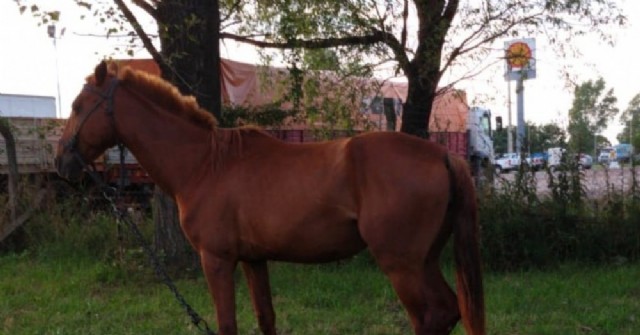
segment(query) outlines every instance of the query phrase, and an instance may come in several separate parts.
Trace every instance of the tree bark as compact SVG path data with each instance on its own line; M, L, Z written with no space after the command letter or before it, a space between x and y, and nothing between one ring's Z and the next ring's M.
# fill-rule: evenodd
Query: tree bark
M443 49L446 35L456 14L459 1L438 1L414 0L419 21L418 36L418 45L414 58L402 69L407 77L409 89L407 99L404 106L401 131L421 137L428 138L428 130L432 106L436 96L440 79L442 74L440 69ZM399 52L395 51L397 56Z
M432 105L435 98L437 87L437 82L428 78L421 77L419 71L414 71L410 70L405 73L408 80L408 91L406 100L403 107L401 132L411 134L423 138L428 138L428 128Z
M394 100L389 98L384 98L383 101L383 109L386 121L386 130L389 131L395 131L396 129L397 118L394 104Z

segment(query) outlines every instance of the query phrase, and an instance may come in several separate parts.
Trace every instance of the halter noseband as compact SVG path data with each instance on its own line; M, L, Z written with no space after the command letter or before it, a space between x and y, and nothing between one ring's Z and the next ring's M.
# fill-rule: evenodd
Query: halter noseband
M64 150L73 153L75 157L80 155L77 153L78 137L79 133L82 127L89 117L94 112L106 101L107 102L105 111L107 115L111 116L113 119L114 112L113 103L115 90L119 82L118 78L113 78L109 84L107 91L103 92L97 89L97 87L88 83L84 85L83 90L84 91L98 95L103 99L98 100L86 115L78 122L70 139L63 144ZM85 163L82 157L78 157L83 164Z

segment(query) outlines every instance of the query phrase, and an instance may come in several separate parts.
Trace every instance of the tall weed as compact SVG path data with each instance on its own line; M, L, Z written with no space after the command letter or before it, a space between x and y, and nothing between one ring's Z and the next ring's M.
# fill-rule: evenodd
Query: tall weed
M583 185L584 173L575 167L547 174L550 192L544 195L537 193L536 180L532 172L523 169L519 171L513 181L504 181L478 190L483 258L486 267L493 270L504 271L555 267L564 262L603 263L619 263L640 260L640 198L636 176L632 173L631 190L628 194L610 185L603 198L593 199L586 196ZM105 261L121 271L146 266L146 256L126 228L119 225L110 213L90 202L84 192L57 197L36 213L22 229L21 237L29 253L41 258L55 259L81 257ZM153 227L148 216L143 216L137 222L147 236L151 236ZM374 266L375 262L365 253L356 257L354 261ZM445 254L445 263L450 261L450 249ZM114 280L110 275L105 277L105 281Z
M631 194L626 194L612 187L607 188L606 196L596 199L587 198L584 186L584 172L569 162L564 169L547 173L550 191L548 195L541 195L536 192L535 180L528 171L521 170L513 181L502 181L499 187L494 187L479 194L480 204L480 216L482 231L482 247L485 265L491 269L501 271L554 267L564 262L603 263L616 263L640 260L640 202L634 193L638 189L631 186ZM636 176L632 173L633 184Z

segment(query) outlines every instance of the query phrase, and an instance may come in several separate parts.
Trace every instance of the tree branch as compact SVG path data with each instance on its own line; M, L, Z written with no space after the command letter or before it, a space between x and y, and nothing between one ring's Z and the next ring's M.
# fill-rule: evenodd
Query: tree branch
M155 8L149 3L143 0L131 0L136 6L142 9L146 12L156 21L158 21L157 12Z
M136 18L126 5L123 0L114 0L118 7L123 13L126 18L132 26L137 35L139 36L142 41L145 48L151 55L155 62L159 65L160 69L165 71L170 68L166 63L161 55L157 49L156 49L151 40L142 27Z
M319 49L342 46L361 45L372 45L380 42L384 42L384 33L375 30L371 35L341 37L321 39L302 40L298 39L292 39L282 42L270 42L257 40L244 36L223 32L220 35L221 39L229 39L249 44L261 48L290 49L296 48Z
M352 36L331 38L306 40L292 39L282 42L270 42L257 40L244 36L223 32L219 35L221 39L229 39L248 44L261 48L290 49L296 48L319 49L342 46L361 45L372 45L378 43L384 43L392 50L400 66L406 73L409 60L403 46L393 34L386 32L374 29L372 33L368 35L358 36Z
M401 34L401 44L403 48L406 48L407 36L407 24L409 7L408 6L408 0L404 0L404 4L402 16L403 20L403 26Z
M448 1L446 7L442 16L443 19L447 20L450 24L453 20L457 12L459 3L459 0L455 0L453 1Z
M489 35L472 44L469 44L484 31L486 31L487 27L492 24L495 20L505 16L508 8L498 14L488 18L484 23L461 42L457 47L453 49L451 53L447 58L442 67L440 72L443 73L449 68L456 58L476 49L482 45L508 34L512 28L522 23L541 16L544 12L538 12L522 18L522 19L511 22L499 31Z
M229 10L228 14L219 21L223 22L229 19L234 11L238 8L239 8L241 0L236 0L233 4Z

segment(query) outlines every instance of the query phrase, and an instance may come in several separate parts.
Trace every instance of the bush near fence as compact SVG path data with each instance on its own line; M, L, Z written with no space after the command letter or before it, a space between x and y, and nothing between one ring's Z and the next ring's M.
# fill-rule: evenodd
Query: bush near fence
M535 181L532 172L521 170L513 181L503 183L500 189L490 187L479 191L483 257L486 268L499 271L519 270L535 268L542 269L557 266L563 263L609 264L636 261L640 260L640 196L635 177L630 191L626 194L610 189L603 198L595 199L587 197L583 188L584 174L577 167L554 174L548 172L551 191L549 195L540 196L536 191Z
M486 187L478 191L483 259L485 269L492 271L513 271L552 268L564 263L607 264L639 261L640 257L640 193L635 186L629 194L611 190L603 199L594 200L584 195L582 171L575 169L550 175L552 182L550 195L542 196L537 194L533 175L526 171L520 171L514 181L503 183L501 187ZM119 227L105 206L98 206L80 190L73 194L61 195L31 220L13 240L4 241L0 247L0 253L20 252L25 250L44 257L72 257L83 254L127 267L146 265L144 256L126 229ZM140 225L148 234L150 242L153 234L152 220L147 216L138 219ZM358 255L368 264L375 264L368 254ZM446 253L443 262L448 263L452 257Z

